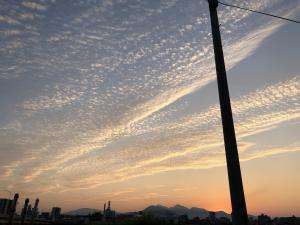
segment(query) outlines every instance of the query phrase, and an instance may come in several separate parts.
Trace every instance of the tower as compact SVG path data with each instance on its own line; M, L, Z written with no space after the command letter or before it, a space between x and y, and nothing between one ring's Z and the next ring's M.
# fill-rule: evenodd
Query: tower
M106 215L106 203L104 203L103 211L103 215L102 220L105 221Z
M38 215L38 209L39 199L37 198L35 202L34 207L32 211L31 219L31 223L32 225L35 219Z
M110 212L111 208L111 203L112 202L108 201L108 206L107 210L109 210Z
M13 220L16 210L17 203L19 196L19 194L17 193L15 193L13 201L11 206L10 209L9 214L10 212L8 224L11 225L13 224Z
M30 199L26 198L24 204L21 214L21 224L23 225L26 217L28 208L29 200Z

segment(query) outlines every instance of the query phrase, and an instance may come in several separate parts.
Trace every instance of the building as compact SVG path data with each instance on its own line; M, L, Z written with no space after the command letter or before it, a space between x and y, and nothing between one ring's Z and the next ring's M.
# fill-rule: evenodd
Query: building
M8 217L10 212L10 210L13 204L13 200L9 199L1 198L0 201L0 217Z
M50 218L50 213L48 212L43 212L39 215L39 219L45 220L49 220Z
M27 199L26 197L24 204L21 214L21 224L24 224L27 214L28 207L29 201L28 197Z
M31 204L29 204L27 209L26 218L31 218L33 211Z
M38 209L39 201L38 197L35 201L35 203L34 207L32 211L32 214L31 219L33 220L38 217L39 212Z
M61 208L57 207L53 207L51 213L51 219L54 221L59 220L61 216Z
M111 209L111 203L112 202L108 201L108 205L106 209L106 203L104 204L103 215L103 221L114 221L115 219L115 211Z

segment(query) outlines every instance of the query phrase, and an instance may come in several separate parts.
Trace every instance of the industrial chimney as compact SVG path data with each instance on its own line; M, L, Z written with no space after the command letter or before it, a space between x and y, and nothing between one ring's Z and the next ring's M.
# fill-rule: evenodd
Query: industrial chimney
M23 225L26 217L28 208L29 200L27 197L26 200L25 200L21 215L21 224Z
M20 194L16 193L15 192L14 199L11 206L10 210L9 214L10 212L8 224L11 225L13 224L13 218L15 214L16 210L17 203L19 196L19 195Z
M31 224L33 224L35 219L38 215L38 209L39 199L37 198L35 202L34 209L33 207L31 218Z

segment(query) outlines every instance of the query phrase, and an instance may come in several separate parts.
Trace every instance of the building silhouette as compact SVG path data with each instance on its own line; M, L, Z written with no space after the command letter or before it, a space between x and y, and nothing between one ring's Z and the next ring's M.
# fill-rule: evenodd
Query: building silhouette
M32 215L32 208L31 204L29 204L27 209L26 218L30 218Z
M9 215L10 209L13 204L13 200L4 198L1 198L0 201L0 217L8 217Z
M59 207L53 207L51 213L51 219L54 221L56 221L60 219L61 215L61 208Z
M30 219L31 219L31 223L35 222L34 221L38 216L39 212L38 211L39 200L38 197L35 201L34 208L32 209L32 213Z
M15 193L14 198L12 201L12 203L10 207L9 208L9 216L8 225L12 225L13 224L14 216L15 216L17 203L18 203L19 195L18 193Z
M111 209L111 201L108 201L107 208L106 207L106 203L104 204L103 213L103 221L114 221L115 219L115 215L116 217L115 211Z
M22 207L21 218L21 224L24 224L25 220L27 216L28 207L29 201L28 197L27 199L26 197L24 204L23 209Z

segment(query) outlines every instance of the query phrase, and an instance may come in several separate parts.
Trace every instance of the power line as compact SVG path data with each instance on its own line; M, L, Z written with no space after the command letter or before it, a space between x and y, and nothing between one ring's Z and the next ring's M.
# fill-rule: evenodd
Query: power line
M252 12L255 12L256 13L265 15L277 18L291 22L298 23L299 25L300 21L295 20L279 16L268 13L258 11L242 7L234 5L233 5L226 3L218 1L221 5L223 5L236 8Z

